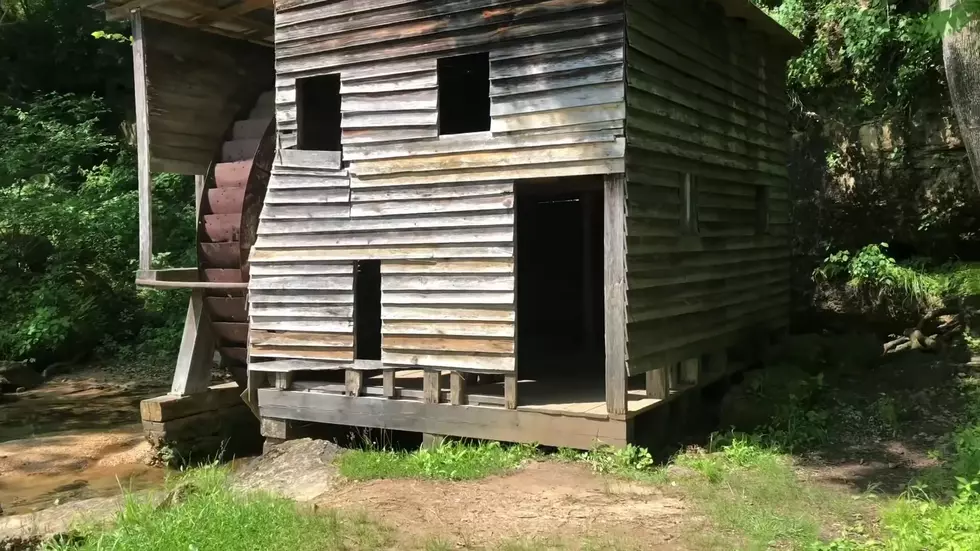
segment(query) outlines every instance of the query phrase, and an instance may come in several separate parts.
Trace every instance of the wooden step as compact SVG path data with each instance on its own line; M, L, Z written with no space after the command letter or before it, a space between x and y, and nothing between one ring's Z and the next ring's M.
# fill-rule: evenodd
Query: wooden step
M217 187L245 187L252 167L252 159L234 162L222 163L217 163L214 170L215 174L215 183Z
M202 213L209 214L240 214L243 209L245 191L245 187L224 187L208 189L206 195L206 202L202 206Z
M234 140L225 142L222 146L222 163L239 161L250 160L254 157L260 141L259 139L250 138L248 139Z
M241 259L240 242L235 242L213 243L199 243L199 254L201 263L207 268L239 268L241 264Z
M234 124L233 131L233 139L237 140L248 139L260 139L268 128L271 122L271 117L257 117L238 121Z
M203 216L203 227L204 235L212 242L240 241L241 213L233 213L231 214L211 214Z
M247 302L245 297L206 297L205 301L212 321L248 322Z

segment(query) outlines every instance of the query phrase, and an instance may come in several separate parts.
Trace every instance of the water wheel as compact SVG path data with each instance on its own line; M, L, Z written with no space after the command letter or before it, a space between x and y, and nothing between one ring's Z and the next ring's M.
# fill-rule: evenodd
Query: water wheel
M234 122L206 178L200 205L198 229L198 268L201 281L228 283L248 282L249 278L249 254L253 244L275 153L274 94L268 91L260 97L250 112ZM246 291L239 289L209 289L205 296L205 302L222 367L227 368L241 388L246 386L247 341L249 329Z

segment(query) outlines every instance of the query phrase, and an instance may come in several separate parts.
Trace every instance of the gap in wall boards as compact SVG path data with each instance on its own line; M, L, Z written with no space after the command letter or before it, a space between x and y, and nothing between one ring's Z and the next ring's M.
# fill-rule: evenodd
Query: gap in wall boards
M479 53L438 59L439 113L439 135L446 135L486 131L490 130L490 110L489 53Z
M340 76L335 74L296 79L296 88L298 136L297 148L301 150L328 151L341 151L341 109Z
M354 287L355 295L354 313L355 335L355 359L362 360L381 360L381 277L379 260L362 260L356 262Z

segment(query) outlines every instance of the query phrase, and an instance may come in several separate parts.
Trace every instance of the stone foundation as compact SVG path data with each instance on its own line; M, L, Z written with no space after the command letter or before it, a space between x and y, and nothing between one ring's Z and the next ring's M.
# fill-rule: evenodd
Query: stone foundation
M180 465L205 462L221 457L226 458L261 452L262 444L258 420L240 396L242 391L235 382L211 387L205 392L187 396L163 396L142 401L140 409L145 436L154 448L160 462L170 465Z

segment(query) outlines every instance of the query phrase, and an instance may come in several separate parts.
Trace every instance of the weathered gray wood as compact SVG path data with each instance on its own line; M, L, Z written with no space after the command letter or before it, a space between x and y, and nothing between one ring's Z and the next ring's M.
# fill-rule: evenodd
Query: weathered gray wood
M261 412L264 417L379 428L514 442L535 442L543 445L590 449L598 442L621 447L626 444L626 422L622 420L570 417L497 407L455 406L448 404L428 404L421 401L391 400L380 397L363 397L352 399L342 396L310 391L303 392L262 389L260 393Z
M423 375L423 384L424 402L429 403L437 404L440 402L441 392L441 379L439 371L430 370L426 370Z
M663 368L651 370L645 373L645 392L648 397L663 400L669 397L670 386L668 368L664 367Z
M518 388L518 378L517 374L509 374L504 376L504 397L505 407L508 409L516 409L519 403Z
M463 405L467 404L466 380L463 373L454 371L450 375L450 403L453 405Z
M626 356L626 270L625 175L613 175L606 177L604 184L603 226L605 330L605 382L607 410L611 415L625 415L627 408L626 382L627 378Z
M275 388L279 390L288 390L291 388L293 380L293 372L276 372L275 375Z
M689 358L681 362L680 373L680 380L683 384L690 385L697 385L699 381L701 366L701 357L695 357L693 358Z
M441 446L445 443L447 437L445 435L428 433L422 433L422 441L421 448L432 450Z
M184 396L206 391L210 383L215 343L207 313L204 307L203 291L195 290L190 298L188 307L171 390L171 395Z
M347 395L353 397L360 396L363 392L364 387L363 372L357 370L349 369L345 371L346 391Z
M137 160L139 219L139 270L150 270L152 266L153 243L152 220L152 176L150 172L150 149L148 82L146 68L147 47L145 42L142 13L138 8L131 12L131 22L133 37L134 91L136 108Z
M240 394L241 390L236 383L227 383L210 387L207 391L187 396L179 396L167 395L143 400L140 404L141 420L146 421L163 423L169 421L237 405L241 403Z
M385 370L383 373L383 395L387 398L396 398L395 377L395 370Z

